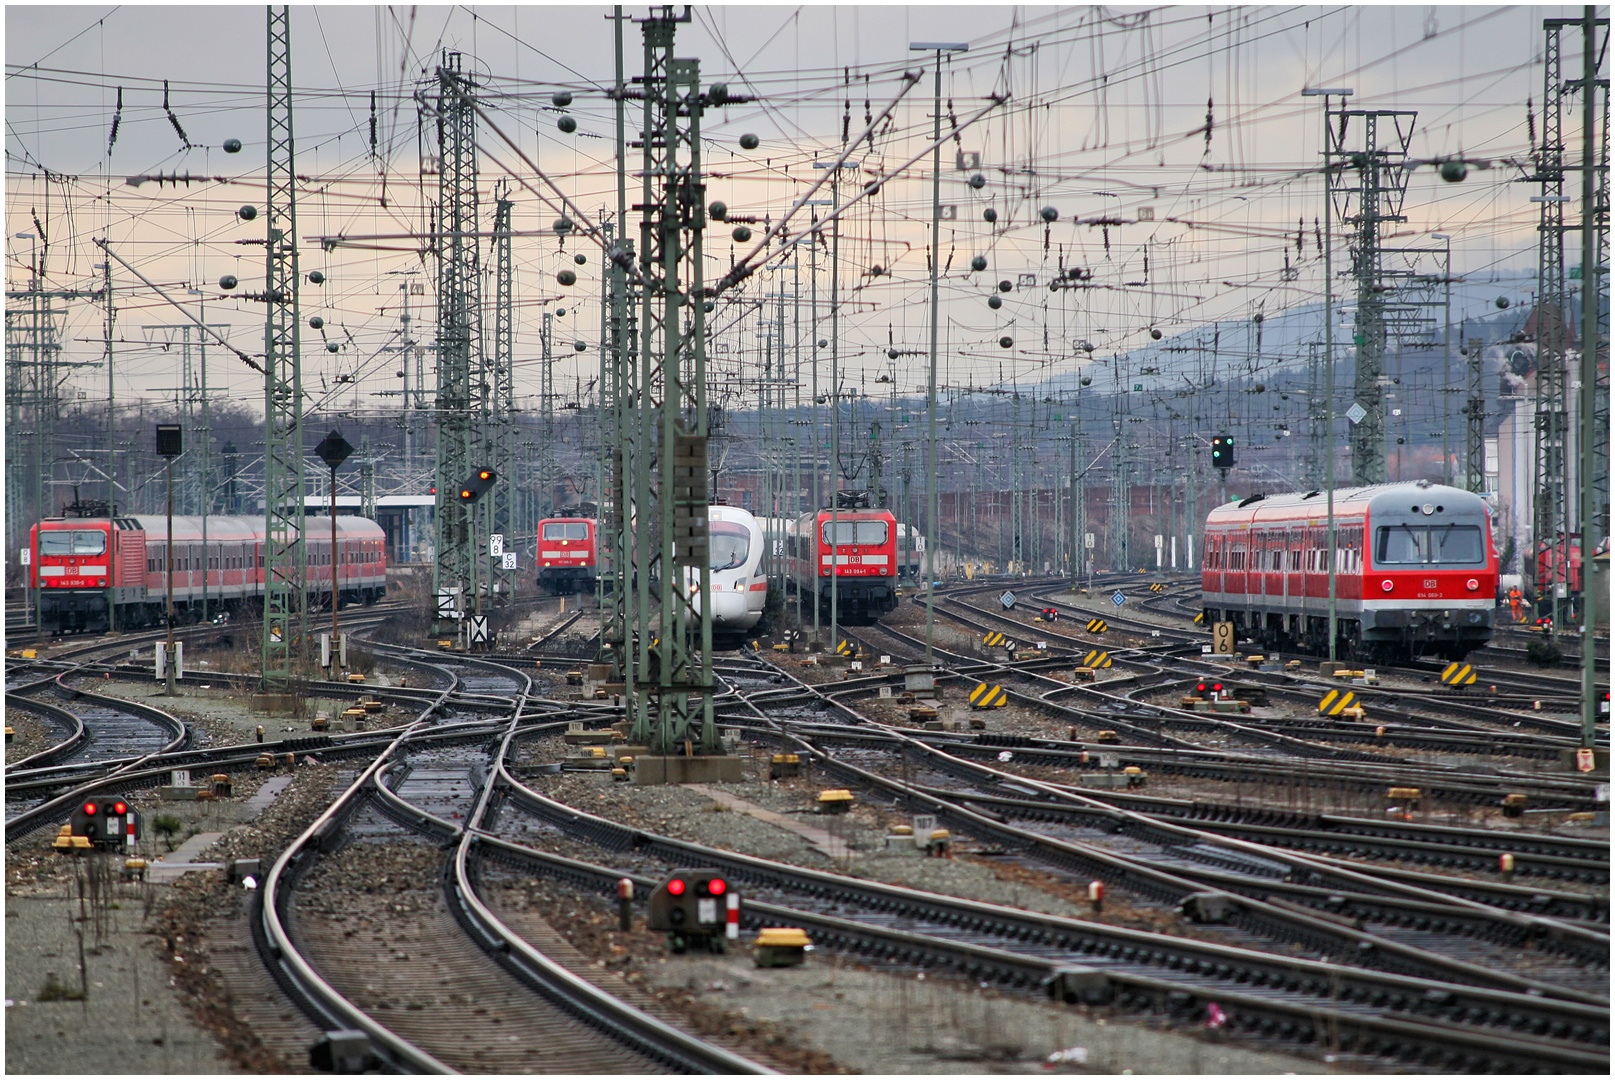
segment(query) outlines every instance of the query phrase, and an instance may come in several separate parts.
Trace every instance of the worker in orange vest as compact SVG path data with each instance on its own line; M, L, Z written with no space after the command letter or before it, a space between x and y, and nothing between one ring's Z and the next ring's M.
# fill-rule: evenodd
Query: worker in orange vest
M1523 621L1522 608L1522 594L1518 586L1510 586L1507 595L1513 618L1516 623Z

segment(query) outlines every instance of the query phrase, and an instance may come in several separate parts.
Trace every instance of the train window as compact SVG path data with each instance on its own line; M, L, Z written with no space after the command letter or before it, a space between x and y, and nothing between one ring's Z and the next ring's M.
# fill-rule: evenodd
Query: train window
M64 530L40 530L38 542L40 556L66 556L71 554L71 532Z
M542 538L546 540L586 540L588 536L588 527L586 523L580 522L553 522L544 524Z
M889 533L887 522L878 520L834 521L834 533L832 537L832 523L826 520L822 528L822 541L825 545L838 546L875 546L884 545L887 541Z
M1445 563L1471 563L1483 561L1484 557L1480 527L1476 526L1449 525L1431 528L1433 561Z
M741 566L749 554L750 538L745 526L733 522L711 521L709 525L709 548L710 568L715 571L730 569Z
M106 549L106 535L102 532L91 530L73 530L72 535L73 555L96 555L103 554Z

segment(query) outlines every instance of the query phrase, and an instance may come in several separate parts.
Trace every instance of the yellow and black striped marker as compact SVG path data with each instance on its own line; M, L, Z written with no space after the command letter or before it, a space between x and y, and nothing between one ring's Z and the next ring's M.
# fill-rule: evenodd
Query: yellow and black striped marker
M843 639L836 647L836 654L842 656L852 656L856 655L858 651L858 647Z
M1195 615L1193 621L1195 624L1200 625L1204 623L1205 619L1204 611Z
M1440 681L1442 685L1453 687L1463 687L1472 685L1476 682L1477 677L1472 665L1461 662L1452 662L1441 672Z
M1111 666L1112 661L1108 652L1099 650L1092 650L1087 653L1083 662L1083 666L1094 669L1107 668Z
M1105 620L1096 618L1091 620L1085 625L1088 632L1096 634L1105 632L1108 626Z
M1158 593L1165 590L1166 586L1160 582L1150 583L1149 590Z
M1001 686L981 683L974 688L969 695L969 701L973 709L979 710L993 708L1000 708L1007 704L1007 694Z
M1349 690L1331 690L1325 694L1319 703L1318 710L1321 715L1338 716L1351 707L1356 703L1355 693Z
M999 632L988 632L982 639L984 644L990 646L996 646L1003 645L1006 641L1005 635Z

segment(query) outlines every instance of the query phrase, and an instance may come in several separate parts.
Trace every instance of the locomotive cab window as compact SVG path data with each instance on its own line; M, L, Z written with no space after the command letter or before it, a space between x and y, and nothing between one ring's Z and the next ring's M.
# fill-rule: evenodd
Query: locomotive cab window
M91 530L47 530L39 533L39 552L41 556L100 555L106 551L106 538L104 533Z
M1429 527L1421 526L1395 525L1381 527L1377 530L1375 546L1375 562L1384 565L1446 563L1474 564L1484 561L1481 532L1479 526L1449 525Z
M880 546L886 543L888 536L888 527L886 522L878 520L855 520L853 521L838 521L833 524L827 520L822 527L823 544L830 546Z
M581 522L552 522L544 525L542 538L547 541L566 540L586 540L588 536L588 524Z
M709 521L709 534L710 570L717 571L731 569L743 565L749 553L750 537L745 527L739 523L723 521Z

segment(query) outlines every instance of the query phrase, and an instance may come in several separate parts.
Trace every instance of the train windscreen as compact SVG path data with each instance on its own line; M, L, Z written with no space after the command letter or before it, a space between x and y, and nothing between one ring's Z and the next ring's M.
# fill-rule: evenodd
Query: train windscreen
M1380 526L1376 533L1375 562L1384 565L1475 564L1485 561L1480 527L1467 525L1421 526Z
M588 524L581 522L550 522L543 526L542 539L547 540L588 540Z
M40 556L99 555L106 551L105 533L91 530L42 530L39 535Z
M880 520L861 520L837 521L833 524L827 520L822 527L823 544L831 546L879 546L886 543L888 536L888 523Z
M709 522L709 550L711 571L719 571L742 566L749 555L750 539L749 531L739 523L713 520Z

